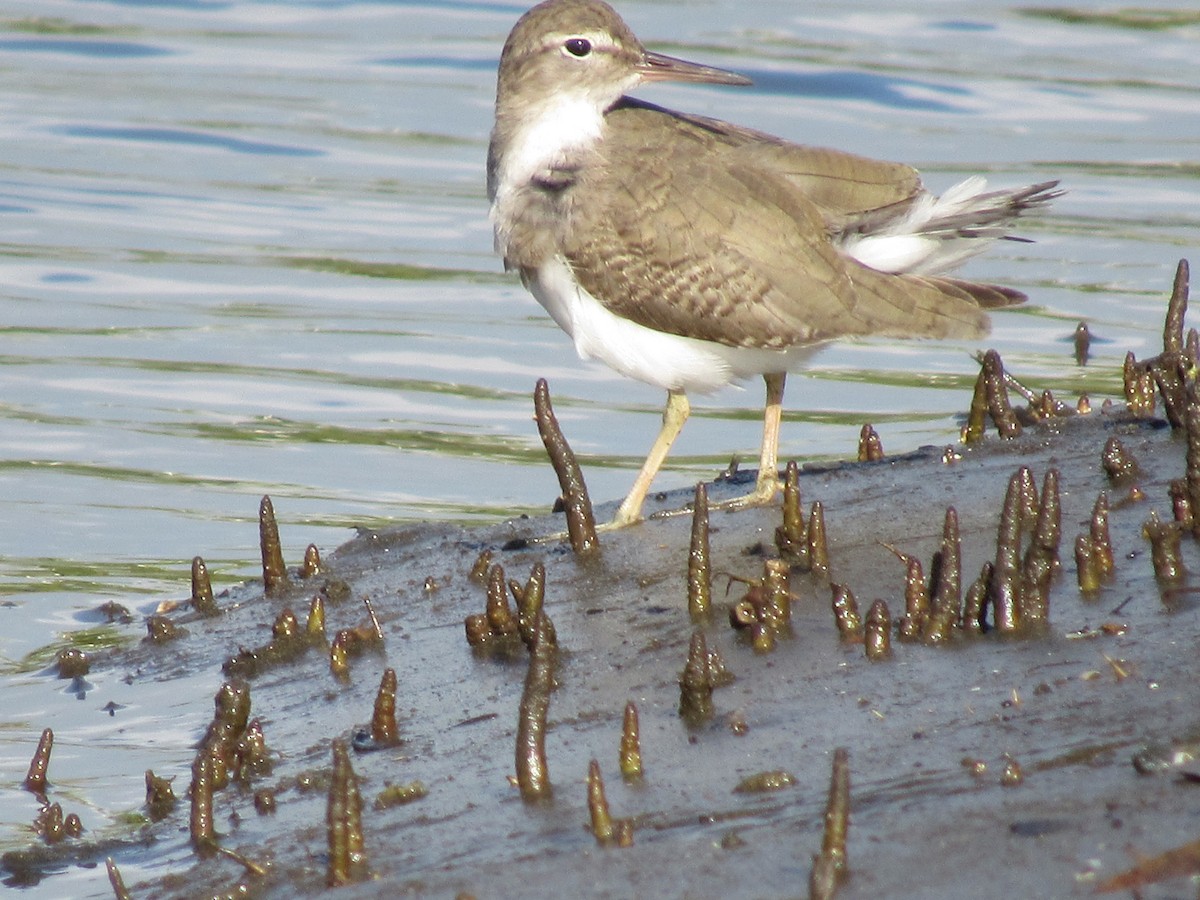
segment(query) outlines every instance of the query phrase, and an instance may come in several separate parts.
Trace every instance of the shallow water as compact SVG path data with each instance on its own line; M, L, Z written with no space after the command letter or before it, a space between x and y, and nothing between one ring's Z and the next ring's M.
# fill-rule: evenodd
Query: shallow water
M661 396L576 357L565 338L493 257L482 178L498 47L524 5L476 3L15 2L0 13L0 216L0 617L5 705L0 730L4 788L19 783L41 727L108 729L101 707L115 695L101 676L82 704L25 656L65 632L97 625L87 611L112 598L143 614L163 598L185 595L188 560L201 553L220 582L255 573L258 498L273 496L291 561L312 541L330 551L362 524L424 519L491 520L546 507L558 491L529 416L534 379L548 377L558 412L598 499L622 495L657 429ZM1037 243L1003 243L964 271L1028 291L1030 305L994 316L993 345L1016 374L1070 395L1117 396L1116 364L1128 349L1145 356L1158 343L1165 295L1177 259L1192 253L1200 220L1200 95L1193 57L1200 26L1188 3L1164 4L1184 21L1164 28L1136 19L1079 20L1006 3L922 3L903 13L886 3L719 3L624 3L620 10L649 46L751 74L754 89L660 86L642 95L666 105L736 120L789 138L914 163L938 190L975 171L1005 185L1060 177L1071 192L1022 230ZM954 441L973 375L975 345L858 343L825 349L808 374L791 378L782 454L805 459L852 456L862 422L874 422L889 452ZM759 386L700 399L660 485L683 486L757 450ZM0 803L0 845L25 843L26 810ZM1080 319L1096 334L1094 367L1076 367L1069 338ZM200 722L155 719L167 742L185 745ZM141 799L91 795L100 821ZM97 640L142 633L135 624L103 633Z

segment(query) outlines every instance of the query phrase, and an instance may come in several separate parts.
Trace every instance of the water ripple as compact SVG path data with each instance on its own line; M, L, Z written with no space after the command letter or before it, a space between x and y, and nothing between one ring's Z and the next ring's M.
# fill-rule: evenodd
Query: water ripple
M49 130L57 134L73 137L212 147L244 154L298 157L317 157L326 155L324 151L308 148L263 142L251 141L208 133L168 128L95 126L73 125L53 127Z

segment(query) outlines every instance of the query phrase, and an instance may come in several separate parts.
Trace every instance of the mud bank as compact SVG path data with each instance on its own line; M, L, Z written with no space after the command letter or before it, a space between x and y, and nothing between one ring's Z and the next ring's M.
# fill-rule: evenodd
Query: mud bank
M1200 624L1191 576L1200 564L1188 524L1173 569L1155 566L1145 523L1174 521L1171 485L1189 472L1186 430L1114 403L1083 415L1053 418L1014 437L799 472L801 496L823 507L830 570L790 573L790 622L778 623L768 652L730 624L728 612L775 556L780 507L712 513L708 524L714 612L699 622L688 610L689 515L659 518L601 537L599 553L577 557L563 541L538 542L565 527L562 515L469 529L434 524L365 533L305 568L221 593L214 617L185 607L165 615L178 635L95 657L91 669L186 698L191 715L205 718L223 681L247 691L268 751L213 793L211 811L189 809L192 753L159 760L159 774L176 774L177 806L118 835L89 834L5 855L8 883L28 883L75 866L90 867L101 884L106 856L125 871L131 896L312 896L343 880L338 896L806 897L813 857L820 849L834 749L848 749L851 787L848 866L838 897L1071 897L1122 885L1112 879L1145 857L1184 847L1183 855L1131 876L1134 884L1194 870L1195 794L1184 765L1200 735L1194 656ZM1062 535L1049 585L1047 623L1002 632L993 612L982 632L961 619L941 640L901 640L906 569L897 552L929 563L942 546L946 508L958 513L963 591L998 550L998 526L1010 480L1024 466L1037 484L1056 471ZM546 573L544 608L558 638L544 732L546 790L534 801L515 784L519 722L531 662L520 639L468 646L463 621L485 610L484 553L519 584L541 563ZM863 612L877 598L888 603L891 652L869 660L862 642L841 635L830 608L834 583L851 588ZM714 686L711 715L681 717L681 678L697 632L733 676ZM1077 535L1097 536L1096 501L1104 493L1114 566L1081 589L1074 552ZM598 842L590 825L586 777L596 759L613 818L631 819L629 846ZM276 655L286 608L301 622L316 596L325 610L324 633ZM624 777L618 754L628 702L639 710L641 777ZM370 726L386 669L395 671L395 736L373 740ZM334 742L345 742L355 780L331 778ZM747 490L735 476L707 485L712 504ZM653 497L646 512L681 507L692 498L685 492ZM70 812L75 798L55 795L53 755L43 796ZM340 630L349 654L331 670L330 645ZM153 719L130 722L153 740ZM340 875L331 874L330 854L344 854ZM1112 465L1114 436L1127 465ZM343 837L330 845L327 814ZM1182 886L1166 880L1141 896Z

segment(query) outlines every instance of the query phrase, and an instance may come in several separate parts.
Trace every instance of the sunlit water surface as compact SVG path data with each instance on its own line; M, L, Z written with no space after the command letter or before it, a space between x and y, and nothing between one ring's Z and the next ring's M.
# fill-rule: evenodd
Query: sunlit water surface
M112 599L143 615L163 599L186 596L189 559L203 554L220 584L256 573L258 498L273 497L291 562L312 542L328 553L361 525L427 520L491 521L547 507L558 490L531 421L530 390L544 376L597 500L621 497L657 429L662 396L576 357L568 341L493 256L482 173L500 44L524 5L493 3L26 2L9 0L0 24L0 593L0 691L0 849L26 844L33 801L17 790L42 727L61 732L54 762L60 784L77 795L90 830L120 829L116 816L142 803L142 768L183 772L216 677L158 695L100 672L81 702L47 672L48 644L100 622L88 611ZM1194 61L1200 25L1185 1L1142 17L1068 17L1004 2L756 2L625 2L621 11L649 46L751 74L753 89L659 86L642 95L666 105L739 121L789 138L916 164L936 190L978 171L1000 185L1061 178L1070 193L1022 230L1036 243L1002 243L964 272L1026 290L1032 303L996 316L990 340L1017 376L1063 395L1117 396L1123 353L1151 354L1160 338L1163 303L1176 260L1194 252L1200 215L1200 83ZM790 383L782 455L802 459L852 457L861 423L874 422L889 453L955 441L974 375L977 345L861 343L831 347ZM760 385L700 399L659 486L683 487L757 450ZM29 895L109 896L102 872L73 872L31 890ZM1079 320L1098 335L1088 367L1076 366L1069 338ZM98 646L142 634L139 623L89 633ZM87 749L117 746L132 755L90 764ZM127 705L120 718L101 711L109 700Z

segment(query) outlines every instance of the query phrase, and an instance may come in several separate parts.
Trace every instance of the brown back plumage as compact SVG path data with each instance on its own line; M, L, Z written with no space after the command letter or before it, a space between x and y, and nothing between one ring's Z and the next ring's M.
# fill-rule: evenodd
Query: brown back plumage
M624 101L608 113L604 144L580 175L578 195L589 199L569 204L570 225L562 231L562 250L581 285L613 312L650 328L736 346L777 349L846 336L877 334L907 337L975 337L987 332L987 318L980 308L1017 304L1025 297L1014 290L947 278L879 273L840 253L830 236L849 221L884 206L901 210L922 190L914 169L823 149L799 146L713 120L680 115L634 101Z

